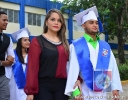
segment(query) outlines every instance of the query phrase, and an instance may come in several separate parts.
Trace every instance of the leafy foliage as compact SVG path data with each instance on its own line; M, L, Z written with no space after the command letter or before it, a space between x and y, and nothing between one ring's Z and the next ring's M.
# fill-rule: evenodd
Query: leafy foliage
M123 81L124 80L128 80L128 64L120 64L118 67L120 75L121 80Z
M128 38L128 28L127 30L128 26L128 0L64 0L63 2L64 6L61 9L64 13L67 9L68 11L71 16L75 14L76 13L80 12L82 10L86 9L95 5L98 9L99 15L103 24L104 30L105 30L104 32L105 34L109 34L111 39L114 39L114 36L117 36L118 42L118 53L119 57L118 55L119 61L121 63L125 63L124 52L124 45Z

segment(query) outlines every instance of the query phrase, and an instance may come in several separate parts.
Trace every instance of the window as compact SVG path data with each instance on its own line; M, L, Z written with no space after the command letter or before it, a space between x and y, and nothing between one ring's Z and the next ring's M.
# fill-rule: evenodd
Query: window
M37 26L41 26L41 16L39 15L37 15Z
M18 17L19 19L18 13L19 12L15 10L14 13L14 23L18 23Z
M36 15L37 14L33 14L33 25L37 25L36 22L37 22ZM41 19L40 20L41 22Z
M13 10L8 10L8 12L9 22L13 22Z
M79 31L84 32L84 28L83 30L82 26L79 26L76 21L73 21L73 31Z
M14 23L18 23L19 21L18 22L19 15L18 11L9 9L1 8L0 7L0 11L5 11L3 12L7 13L8 17L8 21Z
M28 23L29 25L33 25L32 22L32 18L33 20L32 16L33 17L31 13L28 13Z
M26 24L30 25L39 26L43 26L43 24L45 16L40 14L28 13L27 12L25 16L26 16L25 20L26 18ZM27 19L28 19L28 20L27 21Z

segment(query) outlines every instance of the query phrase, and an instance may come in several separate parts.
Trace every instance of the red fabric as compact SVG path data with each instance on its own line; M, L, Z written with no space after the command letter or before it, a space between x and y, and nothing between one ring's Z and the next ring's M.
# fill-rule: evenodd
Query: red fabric
M38 80L39 64L41 51L41 47L38 42L36 38L33 38L31 43L30 46L28 54L28 66L26 78L26 85L24 89L25 93L28 95L37 94L38 92ZM68 59L68 53L64 51L66 50L64 49L63 45L59 45L58 47L57 45L58 53L59 53L58 62L56 73L56 76L54 77L59 78L64 78L68 77L66 75L66 66Z
M24 90L27 95L34 94L38 93L38 78L39 64L39 60L40 62L39 57L40 57L41 49L40 44L39 46L38 42L36 38L33 38L31 43L30 46L28 54L28 66L26 78L26 85L24 89Z
M56 72L56 76L54 77L59 78L67 78L66 71L66 67L68 59L68 52L66 52L64 46L63 45L59 45L58 47L57 45L58 53L59 53L58 58L58 63Z

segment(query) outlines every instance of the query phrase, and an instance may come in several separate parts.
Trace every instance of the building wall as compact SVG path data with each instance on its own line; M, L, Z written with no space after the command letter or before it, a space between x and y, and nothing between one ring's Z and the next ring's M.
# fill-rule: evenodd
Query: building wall
M20 6L17 4L15 4L13 3L0 1L0 7L5 8L17 10L20 10Z
M44 18L45 20L46 12L46 7L45 9L41 8L33 7L34 6L27 6L26 4L25 9L25 27L29 27L28 28L30 31L32 36L36 36L42 34L43 30ZM28 13L37 14L41 15L41 26L33 25L29 25L28 22L29 17L28 19ZM20 11L20 5L18 4L16 4L8 2L1 2L0 0L0 7L2 8L14 10ZM8 33L10 34L20 29L20 23L15 23L9 22L9 23L7 28L8 29L3 32ZM68 28L68 14L63 14L65 19L66 25ZM66 34L67 40L68 38L68 29L67 27ZM30 2L26 2L30 4L28 5L32 5L31 4Z
M63 14L64 18L65 18L66 28L66 38L69 39L69 35L67 34L69 34L68 27L68 20L69 18L68 14Z
M3 8L16 11L18 12L18 18L19 18L17 23L11 22L10 21L7 28L8 29L3 32L10 34L20 29L21 28L26 27L30 30L31 34L31 36L34 36L39 35L43 33L43 25L45 16L48 11L52 8L60 9L62 6L62 4L56 3L54 3L49 0L6 0L3 2L4 1L0 1L0 7ZM66 36L69 41L73 40L71 39L76 39L84 35L84 30L80 27L82 26L78 26L74 18L70 17L67 12L66 14L63 14L64 16L67 28L66 32ZM31 15L29 14L32 14L32 16L41 16L41 22L39 24L41 25L28 24L30 21L31 20L27 17ZM117 39L115 36L114 40L108 40L112 49L117 52ZM100 36L102 40L106 40L106 35L101 34ZM126 46L126 50L125 53L128 53L127 51L128 45L124 45ZM126 44L128 44L127 42ZM9 17L10 19L10 16ZM33 22L34 24L34 21Z
M28 28L30 31L32 36L36 36L42 34L43 30L43 25L44 19L46 15L46 9L37 8L35 7L25 6L25 15L26 13L25 18L25 27L29 27ZM32 25L28 25L28 21L29 17L28 19L28 13L38 14L41 15L41 26Z

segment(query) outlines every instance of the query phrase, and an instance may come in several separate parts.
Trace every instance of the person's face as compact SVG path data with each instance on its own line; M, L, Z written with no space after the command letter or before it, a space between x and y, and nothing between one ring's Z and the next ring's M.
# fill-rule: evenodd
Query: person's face
M98 21L96 20L89 20L82 25L82 26L86 32L86 33L91 34L96 34L98 31Z
M7 25L8 23L8 18L6 14L1 14L0 17L0 30L6 30Z
M28 37L23 37L21 41L22 47L26 49L30 47L30 41Z
M54 14L53 12L47 21L46 24L48 28L48 30L50 30L54 32L58 32L61 28L62 25L61 22L60 16L56 13L54 11Z

